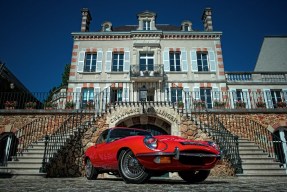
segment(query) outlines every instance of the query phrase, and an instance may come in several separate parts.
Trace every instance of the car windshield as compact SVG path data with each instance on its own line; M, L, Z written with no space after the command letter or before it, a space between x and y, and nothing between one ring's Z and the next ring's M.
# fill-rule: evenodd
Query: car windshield
M112 141L120 139L125 137L132 136L140 135L143 136L152 136L151 133L148 132L143 130L144 131L133 129L113 129L110 133L109 141L111 142Z

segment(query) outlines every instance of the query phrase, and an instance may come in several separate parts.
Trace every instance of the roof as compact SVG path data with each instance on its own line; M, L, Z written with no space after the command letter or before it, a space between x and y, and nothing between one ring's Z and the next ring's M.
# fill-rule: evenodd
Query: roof
M159 24L157 26L156 24L156 28L159 30L166 31L181 31L181 26L175 26L167 24ZM113 27L112 31L118 32L123 31L133 31L137 30L138 26L139 25L127 25L123 26Z
M277 71L286 71L287 67L287 56L286 52L287 42L287 36L265 36L263 41L259 55L257 61L254 71L268 71L272 72Z

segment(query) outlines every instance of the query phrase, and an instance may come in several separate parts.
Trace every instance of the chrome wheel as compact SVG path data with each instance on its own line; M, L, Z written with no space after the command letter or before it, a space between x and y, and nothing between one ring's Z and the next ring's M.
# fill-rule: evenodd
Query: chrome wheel
M149 175L145 168L144 168L136 158L132 152L133 151L128 150L127 151L123 151L120 156L119 166L119 170L122 177L127 183L141 183L149 179Z
M90 160L91 159L87 159L86 161L85 170L87 179L90 180L96 179L98 175L97 171L92 164Z

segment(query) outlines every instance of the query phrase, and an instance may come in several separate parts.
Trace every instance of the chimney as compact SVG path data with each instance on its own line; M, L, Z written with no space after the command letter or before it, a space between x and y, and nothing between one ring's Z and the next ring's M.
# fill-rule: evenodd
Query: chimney
M212 9L210 8L205 8L202 16L202 20L204 25L204 30L207 31L213 31L212 20Z
M84 8L81 10L82 14L82 19L81 28L81 32L88 32L89 30L90 20L91 22L92 18L88 9L89 8Z

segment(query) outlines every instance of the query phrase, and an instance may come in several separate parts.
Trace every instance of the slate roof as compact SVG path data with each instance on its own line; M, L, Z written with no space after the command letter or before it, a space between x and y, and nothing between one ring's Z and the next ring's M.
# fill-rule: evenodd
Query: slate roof
M157 26L156 24L156 28L159 30L166 31L181 31L181 26L175 26L167 24L159 24ZM119 32L133 31L137 30L138 26L136 25L124 25L126 26L122 26L112 27L112 31Z

